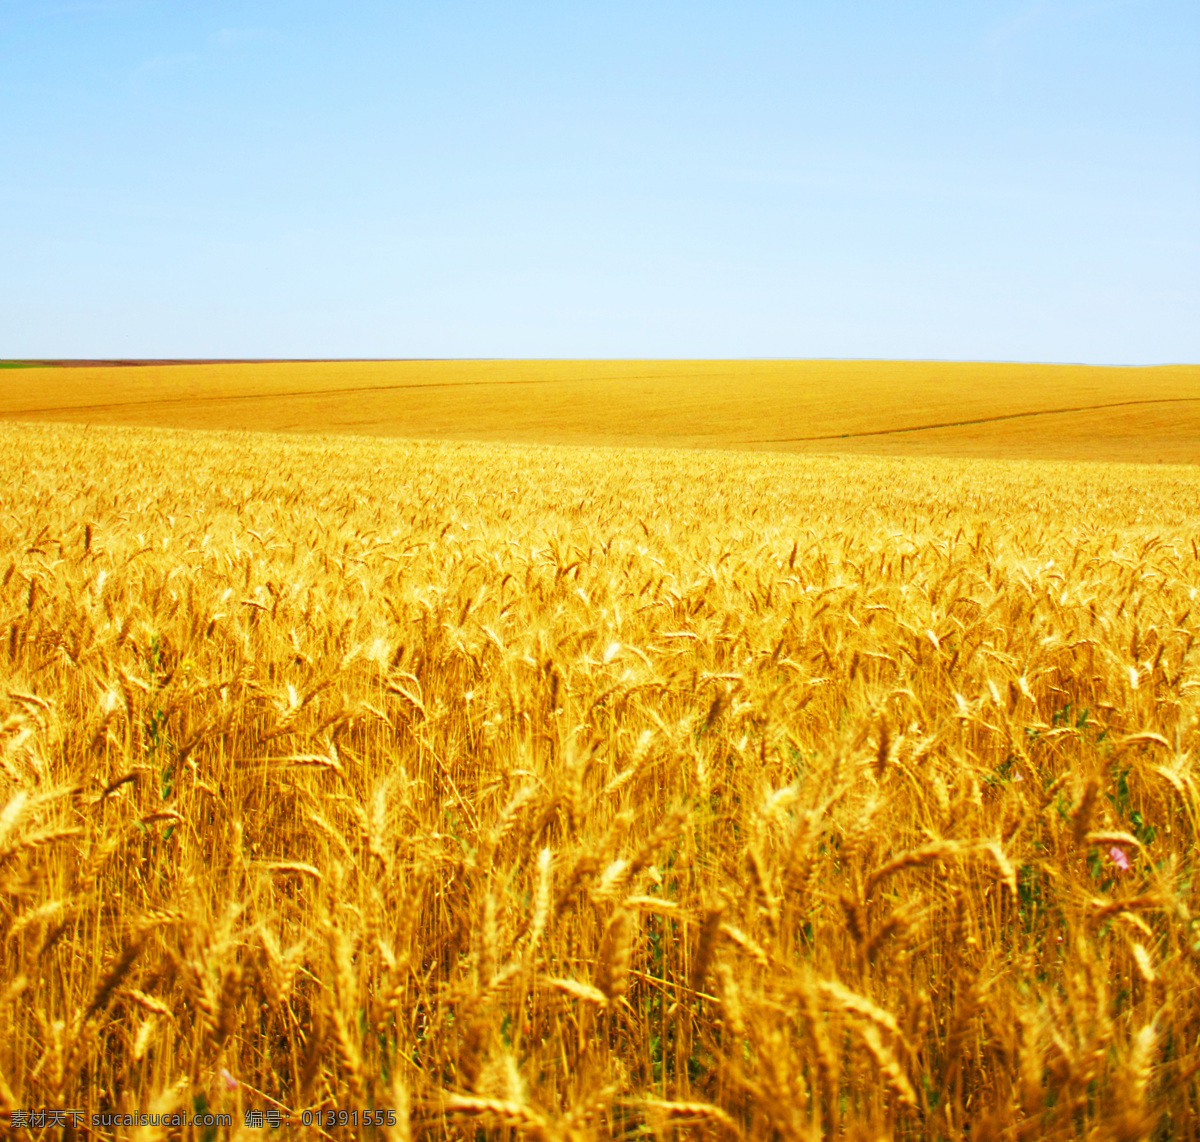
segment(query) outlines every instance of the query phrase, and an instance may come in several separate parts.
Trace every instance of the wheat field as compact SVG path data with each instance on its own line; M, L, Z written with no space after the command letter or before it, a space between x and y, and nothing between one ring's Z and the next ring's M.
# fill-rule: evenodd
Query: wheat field
M230 362L12 369L2 375L0 419L84 424L395 436L418 439L865 454L1185 463L1200 463L1200 365L1124 367L986 362L834 360L418 360Z
M6 1127L20 1137L255 1138L251 1108L287 1116L272 1137L424 1139L1177 1139L1200 1138L1200 882L1196 882L1200 735L1200 468L526 446L5 423L0 433L0 1106L9 1125L34 1108L77 1111L79 1127ZM104 1124L141 1113L229 1114L231 1125Z

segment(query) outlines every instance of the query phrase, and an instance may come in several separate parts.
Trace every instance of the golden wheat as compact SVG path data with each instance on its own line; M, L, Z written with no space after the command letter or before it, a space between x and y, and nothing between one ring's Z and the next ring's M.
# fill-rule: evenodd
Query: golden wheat
M7 1116L37 1109L95 1114L229 1112L233 1138L252 1107L288 1113L286 1136L312 1136L304 1117L359 1113L358 1135L398 1139L521 1135L575 1141L631 1137L1200 1138L1199 664L1200 476L1194 469L455 445L140 430L0 427L0 1105ZM179 1137L168 1127L139 1124L138 1138Z

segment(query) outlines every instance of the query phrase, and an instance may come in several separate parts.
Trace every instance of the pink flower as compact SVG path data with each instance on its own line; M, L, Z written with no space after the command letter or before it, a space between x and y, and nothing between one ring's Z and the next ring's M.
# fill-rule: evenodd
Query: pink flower
M238 1085L237 1081L233 1075L225 1068L221 1068L220 1073L225 1089L232 1091L236 1089Z
M1124 849L1118 846L1112 846L1109 851L1112 860L1122 871L1127 871L1131 868L1131 864L1127 855Z

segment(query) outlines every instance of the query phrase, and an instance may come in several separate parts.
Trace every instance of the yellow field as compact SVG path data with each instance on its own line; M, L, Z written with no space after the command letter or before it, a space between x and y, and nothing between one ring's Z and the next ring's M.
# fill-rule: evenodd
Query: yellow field
M978 363L844 361L416 361L412 362L315 362L11 370L0 373L0 418L193 428L355 433L416 438L544 443L736 448L756 450L1188 463L1200 462L1200 366L1120 368Z
M288 1112L292 1126L270 1137L386 1138L1107 1139L1200 1138L1199 784L1200 468L511 446L41 425L0 425L0 998L0 1103L6 1112L70 1108L85 1114L86 1137L266 1137L242 1126L245 1110ZM93 1115L181 1110L232 1115L230 1129L93 1126ZM384 1112L384 1125L303 1127L305 1113ZM961 406L998 408L996 395L962 393Z

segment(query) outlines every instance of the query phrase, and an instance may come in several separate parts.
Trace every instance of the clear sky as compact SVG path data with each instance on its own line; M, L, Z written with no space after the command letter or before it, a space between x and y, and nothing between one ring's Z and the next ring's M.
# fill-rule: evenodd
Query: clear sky
M403 357L899 357L1141 363L1200 362L1200 5L1194 0L736 0L427 0L0 0L0 357L226 356Z

